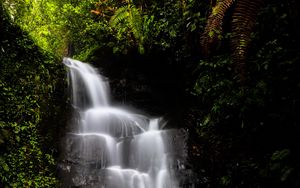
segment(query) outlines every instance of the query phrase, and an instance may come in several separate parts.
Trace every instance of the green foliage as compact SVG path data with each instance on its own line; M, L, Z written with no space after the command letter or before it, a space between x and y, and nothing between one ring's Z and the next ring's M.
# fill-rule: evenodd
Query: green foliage
M100 2L95 0L83 1L74 1L66 0L62 1L52 0L47 2L30 0L22 2L15 0L6 0L5 5L14 21L33 38L36 43L44 50L56 56L75 56L82 59L90 57L95 50L91 49L105 49L109 48L112 52L125 54L136 49L142 54L146 52L151 54L151 50L157 49L168 50L178 46L178 52L182 51L181 47L186 33L192 32L196 33L205 23L204 13L200 13L199 7L205 5L205 3L197 3L195 0L183 1L172 0L163 2L156 1L144 3L137 1L121 2L109 1L111 0Z
M144 52L144 48L143 45L144 41L143 28L142 17L140 11L134 4L130 3L127 4L129 5L126 5L117 9L115 13L111 18L109 23L111 27L116 29L116 36L119 40L125 36L130 37L129 31L130 32L132 32L133 36L136 41L137 42L132 42L137 43L138 49L141 54L145 53Z
M247 74L249 79L243 87L239 86L236 76L233 71L229 51L223 48L215 57L200 61L194 74L196 78L192 91L199 101L198 116L195 129L199 136L199 145L203 146L202 152L200 151L198 160L202 161L201 167L205 169L210 179L209 185L213 187L299 187L300 183L298 180L300 175L299 166L299 118L299 75L299 52L298 45L300 40L295 37L291 39L291 30L287 15L289 5L284 3L280 4L275 3L269 5L260 15L256 24L256 30L252 35L253 46L249 48L250 56L247 60Z
M66 38L68 42L70 54L68 55L75 55L80 56L81 53L86 54L94 48L98 46L102 46L107 45L100 42L109 35L110 29L108 26L108 21L105 19L94 20L93 16L90 11L95 2L92 1L80 1L74 4L70 3L66 3L62 5L62 10L63 19L65 23L64 27L68 34Z
M67 53L78 54L82 52L87 53L89 46L95 46L95 40L107 36L107 24L105 20L98 21L93 19L94 18L90 11L96 1L91 0L89 1L79 1L75 2L69 1L35 1L29 0L22 3L6 1L5 6L11 14L15 23L16 23L24 30L29 33L30 37L34 40L37 45L48 53L58 57L69 55L71 55ZM105 33L105 36L101 36ZM14 6L10 5L14 4Z
M123 6L125 7L120 7L115 13L112 17L110 21L110 25L113 27L114 27L118 26L116 25L123 21L128 17L129 17L129 9L133 8L129 6Z
M49 102L55 90L56 82L53 80L61 70L56 63L56 59L41 52L27 35L14 25L1 8L1 30L0 51L1 64L0 83L1 97L0 120L0 178L1 186L6 187L56 187L58 182L55 176L55 162L53 154L54 148L45 147L50 138L41 134L41 131L46 125L42 123L47 119L49 111L46 110L52 108Z
M288 160L291 154L290 150L288 149L284 149L282 150L276 151L272 154L271 159L269 164L269 168L270 172L276 176L279 176L281 182L283 182L287 180L294 170L294 168L288 164Z
M240 112L233 118L241 117L244 109L241 102L244 96L244 91L237 87L236 82L234 79L234 73L231 67L232 63L229 57L225 55L216 57L209 61L204 60L200 61L198 67L195 71L195 74L199 75L199 76L194 86L192 93L201 97L201 101L208 109L202 120L202 122L198 125L201 127L205 127L228 120L233 117L229 112L236 108L240 108Z
M59 41L63 41L66 35L62 32L60 23L55 20L57 16L57 12L58 6L52 2L32 1L25 1L22 3L10 1L5 1L5 6L9 11L12 18L13 16L13 21L19 25L20 25L23 30L27 31L34 40L41 48L49 53L55 54L61 51L63 47L61 46L64 42L57 42ZM12 3L15 6L11 6Z

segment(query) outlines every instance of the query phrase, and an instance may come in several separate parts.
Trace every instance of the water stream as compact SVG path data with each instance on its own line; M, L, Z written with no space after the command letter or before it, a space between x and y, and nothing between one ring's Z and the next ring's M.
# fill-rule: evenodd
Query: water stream
M174 155L174 150L170 136L171 132L167 130L162 130L163 124L162 118L152 118L126 110L126 107L115 107L111 104L109 90L109 86L107 80L100 75L97 70L90 65L79 61L68 58L64 58L63 62L68 68L68 77L71 89L71 102L74 109L71 128L66 135L63 145L65 152L64 160L66 164L62 169L69 174L64 177L65 187L83 187L116 188L178 188L178 182L172 169L175 160Z

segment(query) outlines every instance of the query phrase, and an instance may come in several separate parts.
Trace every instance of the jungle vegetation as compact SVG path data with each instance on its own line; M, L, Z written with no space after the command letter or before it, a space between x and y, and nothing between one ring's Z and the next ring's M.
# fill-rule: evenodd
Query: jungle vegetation
M83 0L0 0L0 93L1 97L0 120L0 187L60 187L56 167L59 154L58 133L62 131L66 121L67 101L65 94L64 68L60 62L65 55L84 61L93 62L101 68L101 61L118 60L116 66L124 67L133 66L144 66L140 59L150 59L154 61L149 65L152 69L169 68L176 71L178 86L177 91L186 103L181 111L183 121L181 126L190 131L189 148L189 166L198 177L197 184L203 187L300 187L300 51L300 3L296 0L277 1L273 0L212 0L208 1L188 0ZM125 63L120 63L121 59L126 59Z

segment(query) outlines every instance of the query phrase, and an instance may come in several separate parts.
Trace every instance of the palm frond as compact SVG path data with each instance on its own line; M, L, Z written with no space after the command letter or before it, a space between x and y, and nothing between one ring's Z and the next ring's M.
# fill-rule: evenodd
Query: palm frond
M226 11L230 8L234 1L235 0L219 0L213 8L211 14L209 15L207 23L203 33L201 37L201 44L203 51L203 52L207 57L210 53L211 45L214 43L218 40L218 35L222 33L222 29L223 21Z
M235 9L233 13L232 24L232 32L231 45L233 52L233 60L235 64L235 68L237 73L239 74L239 78L241 82L244 82L246 75L245 76L246 70L246 59L247 53L251 40L250 36L254 26L256 19L258 13L264 2L263 0L238 0Z

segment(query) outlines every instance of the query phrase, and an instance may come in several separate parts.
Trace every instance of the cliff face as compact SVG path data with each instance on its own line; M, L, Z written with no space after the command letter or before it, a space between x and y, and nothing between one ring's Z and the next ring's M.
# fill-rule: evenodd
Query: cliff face
M64 124L64 118L63 114L65 101L63 95L63 79L64 75L63 68L56 58L42 51L27 34L18 27L11 19L4 9L1 0L0 5L0 21L1 25L0 30L0 96L1 100L0 111L0 153L1 157L0 161L0 187L55 187L58 182L55 175L55 160L57 155L58 141L58 131Z

